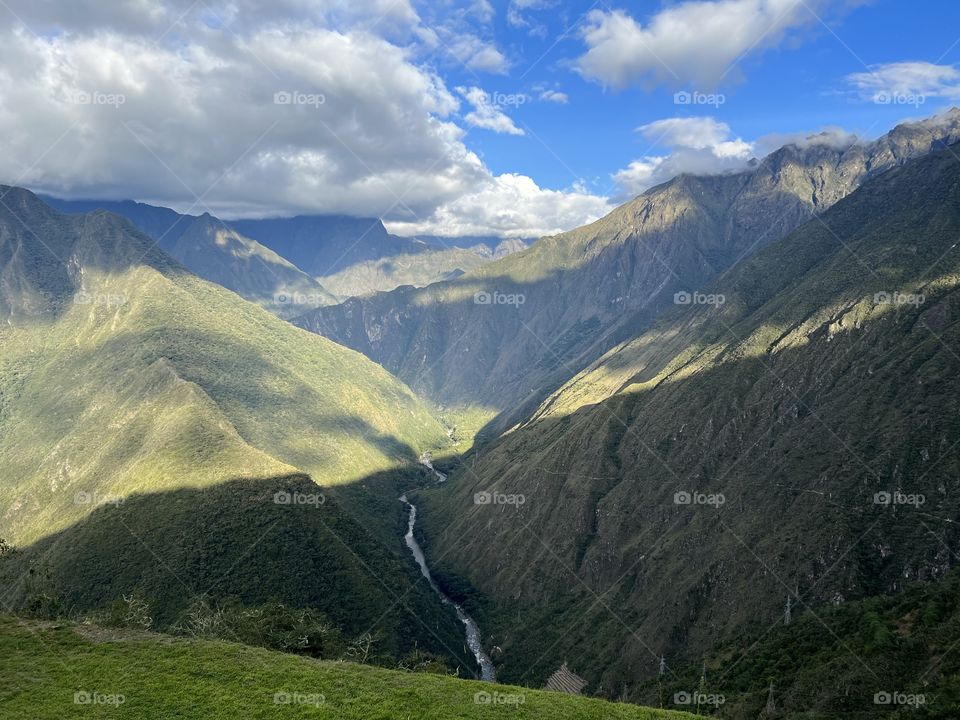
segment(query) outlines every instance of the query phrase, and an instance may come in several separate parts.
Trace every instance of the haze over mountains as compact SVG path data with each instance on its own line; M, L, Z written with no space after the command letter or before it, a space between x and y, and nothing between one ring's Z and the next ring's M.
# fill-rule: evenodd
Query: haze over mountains
M589 225L532 243L469 238L445 248L443 238L394 238L379 220L316 216L227 222L132 202L45 201L23 188L0 186L0 567L6 610L247 642L322 658L473 676L477 667L462 630L464 609L476 620L500 681L540 688L560 665L570 664L593 696L684 710L683 691L726 692L729 704L710 710L729 718L894 717L902 708L877 708L868 699L888 687L938 698L930 717L950 717L960 675L949 651L956 640L960 379L960 109L924 121L902 124L877 140L841 145L824 136L785 146L740 172L676 176ZM408 520L400 495L418 505L416 535L434 575L422 576L403 545ZM603 716L595 706L577 705L584 718ZM389 681L373 674L348 686Z

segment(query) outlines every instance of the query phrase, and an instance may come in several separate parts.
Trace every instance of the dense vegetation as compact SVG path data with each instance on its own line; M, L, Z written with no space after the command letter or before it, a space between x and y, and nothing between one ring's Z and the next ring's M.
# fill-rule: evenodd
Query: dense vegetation
M701 677L707 693L723 695L724 703L714 710L719 717L743 720L756 718L770 705L768 716L846 720L886 717L952 720L960 707L960 575L955 571L941 582L913 585L900 594L821 608L795 615L789 625L780 622L763 633L711 651L703 664L692 664L665 672L661 682L649 682L630 699L655 703L659 694L671 700L677 693L701 686Z

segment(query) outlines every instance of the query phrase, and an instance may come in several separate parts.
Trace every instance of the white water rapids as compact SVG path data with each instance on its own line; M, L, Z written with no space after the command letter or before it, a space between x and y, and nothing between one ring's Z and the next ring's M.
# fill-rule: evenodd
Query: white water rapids
M495 682L495 672L492 662L489 657L484 651L482 646L480 629L476 623L464 610L460 605L454 602L437 586L427 566L424 554L414 536L417 508L403 495L399 499L409 507L408 530L404 538L406 544L411 551L422 575L427 579L431 587L440 598L442 603L452 605L458 617L465 627L465 635L467 644L473 654L480 669L480 680Z

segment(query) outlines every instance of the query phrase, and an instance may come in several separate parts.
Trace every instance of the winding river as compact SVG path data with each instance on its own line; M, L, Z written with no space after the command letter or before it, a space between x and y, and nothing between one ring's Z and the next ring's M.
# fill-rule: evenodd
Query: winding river
M422 575L427 579L431 587L443 603L452 605L458 617L465 627L465 635L467 644L473 654L480 669L480 680L495 682L495 671L491 660L482 648L481 635L478 625L464 610L460 605L454 602L442 592L433 579L426 562L424 554L414 536L417 508L403 495L398 499L409 507L408 530L404 538L406 544L411 551Z

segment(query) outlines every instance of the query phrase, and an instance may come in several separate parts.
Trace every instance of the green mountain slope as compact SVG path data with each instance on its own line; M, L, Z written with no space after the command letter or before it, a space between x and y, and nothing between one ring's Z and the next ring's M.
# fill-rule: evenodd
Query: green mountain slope
M224 287L282 317L290 317L304 312L307 308L333 304L337 301L322 285L272 250L250 238L241 235L222 221L206 213L200 216L183 215L167 208L129 201L74 201L43 197L46 203L62 212L73 214L83 214L105 209L126 218L155 241L158 247L199 276Z
M38 572L41 564L53 573L48 585L80 610L98 607L134 590L149 590L163 617L171 618L212 585L215 597L238 595L264 601L274 594L291 602L310 602L347 617L349 607L372 625L419 578L401 543L402 506L381 518L384 524L398 523L394 546L356 540L369 534L366 510L337 502L337 487L367 481L378 473L415 464L420 452L447 444L445 431L407 387L359 354L299 329L183 269L126 221L103 211L84 216L60 215L25 190L2 188L4 206L0 215L0 503L0 537L25 549L20 562ZM417 586L411 596L440 627L444 644L457 643L456 621L439 608L427 588ZM297 472L313 480L297 486L309 504L283 508L272 502L277 483ZM22 602L30 594L29 579L16 575L8 589ZM329 502L308 526L302 516L324 500ZM255 490L241 483L236 493L222 492L228 481L256 482ZM106 581L97 570L123 568ZM305 578L295 570L307 563L313 568ZM395 639L408 616L390 629Z
M833 602L899 591L909 581L941 578L954 563L960 468L960 338L956 319L960 316L960 163L953 147L883 173L794 233L738 264L704 292L725 296L722 306L690 305L666 313L646 332L617 348L545 402L531 420L483 449L455 473L439 493L420 498L426 532L449 575L463 575L491 601L480 622L503 652L502 680L536 682L565 658L598 687L619 688L656 673L660 654L692 660L718 640L733 641L742 632L775 624L789 595L798 612ZM524 502L492 501L478 493L524 497Z
M319 662L230 643L185 640L144 633L118 633L91 626L41 625L4 617L0 618L0 652L10 663L10 672L0 673L0 718L29 717L39 720L80 717L171 718L274 718L305 717L344 720L395 720L402 718L477 720L504 716L534 720L681 720L692 715L506 686L460 680L442 676L389 671L350 663Z
M760 635L740 638L736 645L723 645L710 652L706 659L707 691L723 695L724 701L717 716L739 720L754 720L772 703L773 711L767 717L851 720L890 717L953 720L960 703L960 577L955 570L941 582L912 585L901 594L818 608L816 612L797 613L789 625L779 624ZM704 663L676 667L663 684L663 694L668 698L700 684ZM635 702L656 702L661 689L651 682L629 699Z
M744 173L711 177L681 176L647 192L589 226L540 240L528 249L472 271L455 280L419 290L405 288L304 314L296 323L367 354L409 384L417 392L447 406L478 405L505 412L494 428L503 431L532 412L548 393L611 347L642 332L678 291L693 292L744 257L779 238L826 209L877 173L929 151L942 140L960 140L960 110L943 117L897 128L875 142L842 148L813 141L803 147L789 144Z

